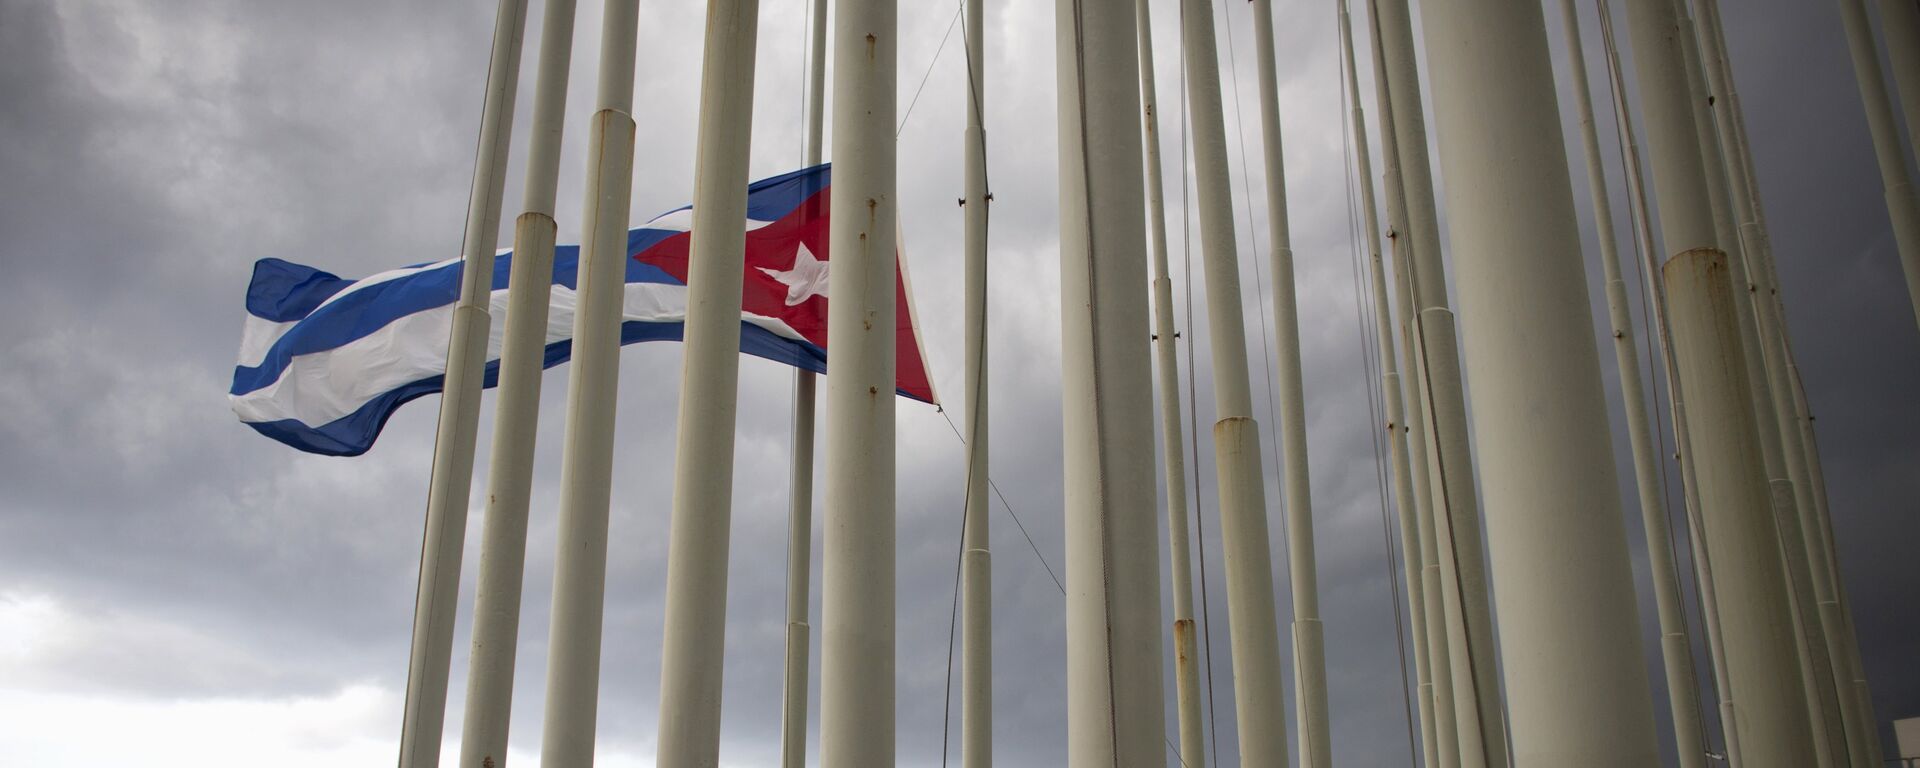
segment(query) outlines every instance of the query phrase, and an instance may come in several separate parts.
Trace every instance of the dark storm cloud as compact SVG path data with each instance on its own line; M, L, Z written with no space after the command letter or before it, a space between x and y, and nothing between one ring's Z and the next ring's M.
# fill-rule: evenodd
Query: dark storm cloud
M0 264L0 328L0 523L0 599L53 598L81 629L7 687L152 699L323 695L368 682L394 692L402 685L434 410L426 401L402 410L371 454L349 461L296 455L236 425L221 395L238 336L239 301L252 259L275 255L353 276L457 253L492 4L53 3L0 0ZM1911 659L1913 578L1902 557L1914 542L1920 345L1902 288L1837 18L1829 6L1772 0L1728 17L1728 34L1758 157L1797 349L1819 424L1841 558L1883 719L1920 711L1920 670ZM1034 551L1062 573L1059 340L1052 9L1042 2L990 6L986 96L993 191L992 472L1034 544L997 503L993 515L997 745L1003 765L1056 765L1065 759L1063 600ZM1301 305L1319 569L1339 760L1352 765L1407 764L1388 552L1384 549L1359 334L1353 290L1346 165L1332 3L1282 3L1278 11L1288 180ZM961 421L959 230L961 66L955 37L902 130L900 194L919 317L946 412L900 404L899 760L906 765L938 763L953 558L964 473L945 415ZM680 353L671 345L640 345L623 353L600 729L603 751L651 755ZM783 618L789 375L780 365L744 360L730 564L723 756L735 764L767 764L776 756ZM701 16L693 3L646 6L636 89L641 138L633 210L639 219L687 201ZM544 384L513 737L517 749L538 750L566 368ZM1248 7L1230 2L1219 25L1230 34L1242 138L1229 133L1250 340L1270 328L1271 274L1260 158ZM752 174L761 177L799 165L801 1L763 4ZM576 36L558 219L563 241L578 241L585 130L598 51L598 4L585 3ZM1202 442L1196 477L1205 523L1210 612L1222 633L1211 654L1221 764L1237 760L1210 445ZM1175 275L1183 291L1177 9L1157 4L1157 60ZM934 58L951 10L908 6L900 24L902 108ZM484 475L476 479L449 720L457 735ZM1200 366L1192 386L1203 438L1213 410L1203 286L1194 286L1196 324L1180 323ZM1277 475L1269 471L1276 597L1290 610ZM522 137L540 15L534 3L520 95ZM1623 500L1633 503L1623 425L1615 424ZM1256 413L1267 436L1277 433L1256 367ZM505 208L517 211L523 152L513 156ZM1650 596L1641 617L1650 666L1658 663ZM398 709L371 737L395 737ZM1637 509L1622 518L1637 547ZM490 446L490 396L479 443Z

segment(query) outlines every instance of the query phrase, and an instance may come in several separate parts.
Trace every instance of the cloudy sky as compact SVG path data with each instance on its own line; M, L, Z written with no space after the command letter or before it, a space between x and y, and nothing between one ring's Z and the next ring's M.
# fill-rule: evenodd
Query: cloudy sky
M16 766L385 764L395 755L435 409L428 401L401 409L372 453L351 460L301 455L238 425L225 400L251 262L272 255L353 277L458 252L493 3L0 0L0 328L0 573L0 764ZM1732 60L1746 106L1801 369L1816 412L1839 550L1880 719L1920 714L1912 549L1920 539L1920 348L1835 7L1801 0L1749 0L1727 17ZM1003 766L1056 765L1066 757L1062 601L1045 567L1061 568L1059 316L1052 8L1045 2L989 2L986 89L993 189L993 475L1034 541L1030 550L1004 511L994 512L997 753ZM1333 0L1286 1L1276 8L1287 170L1299 272L1315 512L1337 759L1344 765L1411 765L1384 541L1352 280L1353 254ZM679 348L657 343L623 352L598 750L605 766L652 765ZM722 756L727 765L770 765L777 755L790 371L751 358L742 363ZM902 217L918 307L938 389L960 392L959 212L963 66L950 2L902 4L901 108L926 84L900 133ZM939 764L948 612L963 476L959 443L933 407L899 403L899 762ZM702 15L698 3L644 2L637 84L636 222L689 199ZM512 740L516 765L538 756L566 367L545 386ZM1248 5L1221 6L1228 115L1230 135L1251 340L1264 340L1266 226L1260 154ZM765 0L762 9L752 166L757 178L801 163L804 0ZM580 8L558 214L562 241L577 243L600 6ZM1179 291L1179 79L1175 3L1154 2ZM1212 659L1220 764L1237 763L1211 482L1202 483L1212 616L1222 620ZM484 478L477 478L455 657L446 763L455 756ZM1627 508L1651 680L1661 681L1637 509ZM1198 352L1198 412L1212 413L1205 323L1183 330ZM1625 503L1634 499L1617 399L1613 440ZM1274 525L1275 590L1287 612L1284 546ZM516 146L505 219L516 211L525 152ZM1593 230L1579 166L1575 187L1589 250ZM521 135L532 88L531 50L521 86ZM1581 3L1594 63L1598 48L1591 4ZM1618 210L1625 211L1618 165L1608 171ZM1611 355L1602 354L1609 394L1619 391ZM490 445L491 394L479 443ZM1558 3L1546 16L1558 47Z

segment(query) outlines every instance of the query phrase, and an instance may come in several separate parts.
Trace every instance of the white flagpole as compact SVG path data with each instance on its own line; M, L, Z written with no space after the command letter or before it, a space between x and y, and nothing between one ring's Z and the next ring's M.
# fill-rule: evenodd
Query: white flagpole
M1617 119L1616 128L1625 138L1624 161L1629 206L1633 214L1634 233L1643 257L1654 325L1669 393L1669 411L1674 430L1675 451L1680 467L1694 571L1716 690L1726 759L1731 768L1743 766L1731 687L1729 683L1719 609L1700 505L1696 471L1685 412L1684 391L1680 385L1669 327L1665 287L1659 270L1639 150L1612 24L1613 20L1608 0L1596 0L1610 86Z
M1885 36L1892 78L1895 82L1904 118L1909 130L1909 141L1916 153L1920 155L1920 133L1915 132L1916 126L1920 126L1920 5L1910 0L1880 0L1882 31Z
M1658 762L1650 688L1643 662L1632 573L1620 509L1606 410L1543 14L1539 5L1486 0L1449 0L1424 7L1440 153L1446 174L1451 232L1471 387L1500 634L1513 754L1553 765L1649 765Z
M1441 725L1434 696L1432 657L1427 640L1430 631L1422 582L1424 545L1421 540L1418 509L1409 457L1404 398L1394 343L1395 334L1389 307L1376 198L1373 188L1371 154L1359 87L1354 41L1348 3L1341 0L1338 15L1343 61L1360 189L1362 223L1367 233L1368 260L1377 336L1387 437L1389 447L1395 508L1398 513L1406 594L1413 640L1423 762L1428 768L1457 764L1457 746L1449 740L1447 756L1443 758L1439 732ZM1453 725L1449 700L1444 727L1451 732Z
M833 375L828 379L827 494L823 565L822 702L822 763L840 768L879 768L895 762L896 512L895 508L896 164L898 13L896 0L836 0L834 181L831 191L830 251L835 264L830 285L829 346L833 351Z
M1280 432L1293 611L1292 634L1296 672L1296 713L1300 735L1301 766L1325 768L1332 765L1323 624L1320 618L1314 540L1296 289L1286 197L1271 0L1252 0L1267 194L1269 241L1271 252L1279 399L1278 428Z
M1150 233L1154 330L1153 345L1158 387L1164 476L1167 498L1168 547L1173 594L1176 698L1180 733L1179 754L1181 768L1204 768L1206 748L1195 629L1187 499L1186 462L1174 311L1168 253L1157 97L1156 93L1150 7L1148 0L1135 0L1135 5L1144 128L1146 197Z
M815 424L816 375L810 370L795 369L790 484L790 507L786 612L787 627L782 710L782 767L805 768L808 710L808 682L811 641L809 619ZM827 0L812 0L805 166L817 166L822 159L827 19Z
M1862 695L1864 677L1839 574L1825 498L1824 482L1817 471L1818 458L1806 404L1798 388L1797 373L1755 169L1737 91L1734 87L1716 0L1700 0L1699 40L1707 50L1704 58L1717 109L1719 136L1735 181L1731 185L1749 260L1749 268L1759 300L1756 310L1767 353L1767 370L1790 469L1797 472L1794 478L1802 525L1806 532L1816 589L1821 589L1822 627L1833 632L1827 639L1836 677L1835 683L1854 761L1879 766L1879 739L1869 697ZM1918 22L1912 2L1882 4L1888 35L1920 32L1907 27ZM1911 97L1920 97L1920 70L1902 81L1903 104L1911 104ZM1920 50L1907 51L1894 44L1892 54L1898 72L1902 61L1920 63Z
M1820 690L1830 731L1835 731L1853 765L1869 767L1870 743L1878 738L1853 693L1852 657L1836 586L1836 573L1811 479L1787 362L1790 352L1784 341L1784 321L1775 284L1768 276L1772 269L1770 240L1758 224L1753 186L1746 173L1738 122L1723 113L1717 121L1705 106L1725 101L1707 94L1724 95L1725 73L1722 57L1701 54L1699 40L1713 32L1697 35L1683 2L1675 1L1681 26L1679 42L1689 68L1696 119L1702 128L1718 128L1703 141L1715 192L1726 189L1731 199L1731 211L1738 224L1745 261L1734 269L1747 275L1747 305L1755 319L1751 348L1760 362L1764 382L1754 387L1766 395L1760 418L1771 418L1781 441L1782 461L1793 489L1797 522L1803 539L1815 610L1808 612L1807 622L1817 622L1818 642L1814 646ZM1732 180L1715 171L1731 169ZM1711 75L1712 88L1699 81ZM1709 63L1704 74L1700 66L1704 58ZM1751 324L1742 316L1743 327Z
M1773 629L1756 629L1756 622L1781 618L1793 623L1795 643L1816 639L1818 634L1799 630L1801 617L1811 602L1791 484L1781 471L1780 444L1773 412L1753 391L1764 385L1750 340L1752 316L1743 259L1692 253L1694 248L1723 242L1712 215L1711 180L1703 157L1707 149L1697 122L1676 10L1668 0L1634 0L1628 8L1640 63L1641 89L1667 252L1688 251L1665 268L1676 361L1687 398L1685 411L1700 505L1721 611L1728 682L1734 692L1743 757L1748 765L1829 763L1831 745L1816 692L1821 674L1812 674L1806 652L1789 655L1790 668L1765 667L1758 660L1776 663ZM1745 561L1753 554L1739 538L1757 529L1771 536L1773 562L1769 567ZM1758 435L1759 472L1768 478L1758 487L1747 487L1745 460L1755 457L1752 444L1730 452L1724 442ZM1772 521L1725 521L1729 514L1757 518L1755 508L1771 508ZM1735 309L1727 319L1713 315L1714 301L1730 301ZM1733 325L1730 340L1713 334L1721 321ZM1765 507L1748 502L1770 488ZM1710 362L1731 372L1701 372ZM1796 671L1803 683L1791 684Z
M1574 0L1562 0L1561 5L1583 148L1606 289L1607 302L1641 512L1661 634L1666 687L1679 762L1681 768L1704 768L1706 751L1692 656L1667 522L1668 518L1658 467L1657 449L1649 430L1645 391L1639 368L1639 354L1615 236L1612 207L1600 151L1577 9Z
M636 123L632 116L638 0L605 1L596 111L591 119L587 156L594 159L587 177L581 258L562 468L562 478L541 763L550 768L585 768L592 765L597 718L613 444L618 380L620 329Z
M1920 324L1920 205L1903 152L1899 145L1899 133L1863 0L1838 0L1854 68L1881 174L1886 202L1916 319ZM1906 54L1895 52L1896 67L1904 61ZM1889 46L1901 42L1905 36L1889 38Z
M523 584L528 517L557 225L554 214L576 7L575 0L548 0L545 10L535 90L523 214L516 221L505 333L499 368L499 385L473 624L473 635L459 765L463 768L489 768L506 762Z
M990 199L987 184L984 126L984 16L982 0L966 0L967 76L965 146L965 194L963 201L965 263L964 267L967 484L963 537L962 728L962 759L964 768L991 768L993 737L991 562L989 539L988 454L987 245Z
M1663 269L1669 300L1674 353L1683 387L1690 397L1685 413L1693 443L1702 511L1726 635L1727 676L1737 693L1739 733L1743 765L1751 768L1815 765L1816 731L1810 726L1808 701L1797 678L1798 661L1775 516L1755 513L1769 506L1763 467L1754 445L1761 441L1748 403L1744 367L1724 362L1741 354L1726 255L1714 249L1694 249L1676 255Z
M456 610L489 329L493 268L510 141L526 11L526 0L500 0L496 15L479 138L462 247L462 284L453 317L433 460L417 590L399 754L400 768L429 768L439 765Z
M657 752L658 764L672 766L715 765L719 762L722 684L725 655L727 580L737 403L746 214L758 0L709 0L703 54L688 280L688 296L673 505L668 553Z
M1138 295L1146 279L1139 82L1135 13L1124 0L1059 0L1056 5L1061 217L1062 336L1068 676L1068 765L1080 768L1166 764L1152 422L1137 417L1152 407L1152 376L1138 345L1149 335L1147 308Z
M1724 169L1706 110L1706 97L1686 43L1692 29L1670 0L1635 0L1627 5L1634 38L1645 43L1634 47L1653 156L1654 179L1663 212L1662 225L1668 253L1701 246L1736 248ZM1815 744L1822 766L1845 760L1846 742L1822 624L1816 610L1816 590L1809 569L1794 478L1784 456L1781 425L1776 416L1750 292L1736 289L1733 294L1746 384L1745 389L1761 440L1760 451L1769 486L1793 601L1793 618L1801 648L1801 674L1810 716L1822 736ZM1736 252L1727 259L1728 275L1738 289L1750 286L1745 259Z
M1212 341L1217 419L1214 429L1222 539L1226 552L1230 630L1241 760L1250 765L1285 765L1287 757L1283 684L1273 591L1258 424L1253 418L1244 324L1213 13L1210 0L1182 0L1186 61L1210 331Z
M1396 128L1384 54L1378 0L1369 0L1369 31L1383 154L1383 186L1387 194L1387 223L1394 252L1394 300L1399 319L1399 353L1406 372L1406 390L1416 395L1404 408L1419 546L1421 590L1426 636L1421 640L1428 649L1434 713L1437 766L1452 768L1463 763L1461 740L1478 729L1462 730L1456 697L1447 613L1449 605L1457 606L1458 595L1443 574L1455 574L1452 547L1440 547L1440 535L1447 518L1436 514L1436 501L1428 458L1428 420L1425 413L1425 368L1415 337L1417 314L1413 307L1410 267L1411 246L1407 218L1407 193L1396 150Z
M1394 159L1401 176L1407 224L1407 283L1413 303L1409 316L1419 367L1416 378L1430 442L1427 450L1440 555L1442 592L1461 764L1470 768L1508 764L1505 716L1497 677L1486 558L1481 541L1480 504L1475 485L1474 460L1469 443L1459 345L1447 292L1416 56L1408 0L1379 0L1374 4L1384 66L1377 76L1384 77L1390 110L1383 113L1383 125L1391 126Z

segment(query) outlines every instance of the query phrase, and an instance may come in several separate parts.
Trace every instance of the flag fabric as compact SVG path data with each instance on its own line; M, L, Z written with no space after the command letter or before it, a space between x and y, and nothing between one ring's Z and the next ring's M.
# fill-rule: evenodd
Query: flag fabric
M368 450L392 413L404 402L442 390L453 307L457 301L463 264L459 258L397 269L354 281L276 258L258 260L246 297L247 315L230 393L231 405L241 421L268 437L307 452L352 457ZM830 167L821 165L753 183L748 187L741 348L743 353L826 373ZM629 231L621 343L682 340L687 302L686 284L692 210L685 206ZM896 282L897 394L929 403L936 402L917 333L903 264ZM579 246L556 247L544 368L570 359ZM493 317L483 386L496 385L512 254L503 250L494 266L490 306Z

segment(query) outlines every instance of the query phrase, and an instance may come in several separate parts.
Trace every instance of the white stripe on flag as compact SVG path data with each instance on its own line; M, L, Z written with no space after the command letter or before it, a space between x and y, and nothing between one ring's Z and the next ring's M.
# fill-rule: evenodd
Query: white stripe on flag
M449 259L418 266L384 271L356 281L332 296L321 302L315 309L326 306L347 296L375 285L400 279L408 276L442 268L460 261L459 256Z
M453 306L449 304L404 316L371 333L333 349L295 356L274 384L230 398L234 412L245 422L265 422L292 419L317 427L347 416L382 394L406 384L443 374ZM627 283L623 305L623 322L684 323L686 311L686 287L657 283ZM269 347L295 323L275 323L249 315L242 343L242 365L257 365ZM572 338L576 292L562 285L553 285L546 337L547 344ZM498 360L504 339L507 291L502 288L490 295L491 322L487 360ZM745 313L742 319L785 338L800 340L802 336L781 320Z
M244 323L237 366L250 368L259 366L275 342L295 325L299 321L275 322L247 313Z

